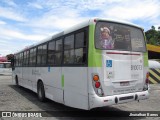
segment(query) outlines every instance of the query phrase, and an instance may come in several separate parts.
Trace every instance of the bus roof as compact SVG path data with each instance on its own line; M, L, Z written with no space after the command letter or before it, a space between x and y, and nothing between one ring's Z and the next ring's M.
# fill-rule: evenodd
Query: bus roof
M82 22L67 29L63 31L53 35L45 39L44 39L41 41L37 43L27 47L15 53L16 54L28 49L32 48L38 45L42 44L51 40L55 38L57 38L63 35L65 35L69 33L85 27L90 25L91 24L95 24L94 20L95 21L104 21L113 22L117 23L124 24L139 28L143 30L143 28L135 24L131 23L127 21L120 20L118 21L113 19L99 18L92 18L87 20L86 20Z

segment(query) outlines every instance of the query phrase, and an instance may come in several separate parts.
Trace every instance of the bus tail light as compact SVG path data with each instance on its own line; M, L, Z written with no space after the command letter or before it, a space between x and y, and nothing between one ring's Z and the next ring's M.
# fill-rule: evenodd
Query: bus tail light
M99 80L99 76L98 75L94 75L93 78L94 81L98 81Z
M143 88L144 91L148 90L149 78L149 72L147 72L146 77L145 84Z
M92 77L92 81L93 87L95 91L97 94L97 95L101 96L104 96L103 90L100 82L100 78L98 74L93 74Z
M100 82L96 82L95 85L96 88L99 88L100 86Z

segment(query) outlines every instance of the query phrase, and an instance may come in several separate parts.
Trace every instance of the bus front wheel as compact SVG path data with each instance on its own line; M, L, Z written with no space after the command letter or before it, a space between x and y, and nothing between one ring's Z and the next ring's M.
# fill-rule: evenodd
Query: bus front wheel
M38 81L38 87L37 89L38 99L42 102L46 101L45 100L45 93L44 86L42 81L40 81L39 83Z

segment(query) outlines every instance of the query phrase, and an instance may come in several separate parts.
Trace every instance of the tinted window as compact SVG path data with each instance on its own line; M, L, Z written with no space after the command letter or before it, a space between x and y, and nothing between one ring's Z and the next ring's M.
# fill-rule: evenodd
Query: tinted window
M26 66L26 54L27 52L25 50L24 54L23 65Z
M49 41L48 47L48 51L49 53L53 53L55 50L55 41L51 41L50 43Z
M24 66L28 66L29 55L29 51L25 51L24 53L24 57L23 64Z
M55 41L51 41L50 43L49 41L48 48L48 63L49 65L53 65L55 60Z
M42 45L38 46L37 57L37 65L42 66L40 65L45 65L47 60L47 44Z
M60 39L61 40L57 40L56 43L56 51L62 51L62 40Z
M68 50L64 51L64 64L69 64L74 63L74 49L70 50Z
M79 32L81 33L78 33L74 36L76 37L75 40L75 48L79 48L85 46L86 46L86 40L84 38L84 32Z
M33 58L32 56L33 62L34 67L36 63L36 48L34 48L33 51Z
M46 44L42 46L43 49L42 54L46 54L47 50L47 45Z
M73 49L74 47L74 35L70 35L70 36L65 37L64 43L64 47L65 51L67 49Z
M83 48L78 48L80 49L75 49L75 63L85 63L86 61L86 55L85 51L87 51Z
M29 65L31 66L35 66L36 62L36 48L32 48L31 50L30 48L30 52Z
M42 64L45 65L47 60L47 45L46 44L44 45L43 46L42 59Z
M78 32L66 37L65 38L64 45L65 45L63 61L64 64L84 64L86 61L86 42L85 33L87 32L82 31L80 32Z
M135 51L145 51L145 44L143 34L140 29L134 30L134 28L131 28L132 32L131 37L132 39L131 40L132 50Z
M96 44L96 48L103 49L110 49L110 50L114 49L118 50L135 51L143 51L147 50L145 48L144 37L142 32L143 31L138 28L133 27L116 23L102 22L98 22L96 26L95 39ZM137 44L139 44L139 46L133 47Z
M22 66L23 64L23 53L20 53L19 64L19 66Z
M33 58L33 49L30 49L30 54L29 65L32 65L33 61L32 56Z
M55 53L55 63L56 65L60 65L62 60L62 53L60 51L59 53Z
M27 51L26 56L26 66L28 66L29 60L29 51Z

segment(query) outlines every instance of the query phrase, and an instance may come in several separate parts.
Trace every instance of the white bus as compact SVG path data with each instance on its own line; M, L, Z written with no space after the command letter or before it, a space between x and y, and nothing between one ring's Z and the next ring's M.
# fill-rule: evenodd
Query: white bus
M12 75L11 62L0 62L0 75Z
M149 95L148 90L148 79L149 75L148 70L148 57L143 29L133 24L105 19L96 18L88 20L78 25L53 36L50 38L37 44L15 53L15 67L13 71L15 84L22 86L36 92L40 101L43 101L47 98L71 107L88 110L93 108L106 106L116 104L147 99Z

